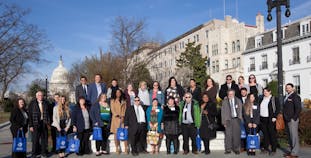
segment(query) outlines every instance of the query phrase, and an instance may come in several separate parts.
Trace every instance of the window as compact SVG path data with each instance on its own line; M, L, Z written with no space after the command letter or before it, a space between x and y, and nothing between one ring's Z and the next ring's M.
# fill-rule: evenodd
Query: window
M297 75L293 76L293 81L295 88L295 89L298 94L300 94L301 90L300 89L300 75Z
M212 72L215 73L216 69L215 65L215 61L213 61L212 64Z
M193 41L196 42L196 36L193 36Z
M207 30L205 31L206 37L207 39L208 37L209 31Z
M182 48L186 47L185 46L184 40L182 43Z
M307 57L307 61L308 63L311 62L311 44L309 44L309 54L308 52L309 55Z
M250 59L250 64L249 71L255 71L255 59L256 58L252 57Z
M241 65L241 60L239 56L237 59L237 67L240 67Z
M262 37L264 36L256 36L255 39L255 48L261 47L262 45Z
M190 39L188 37L187 42L190 43Z
M208 57L209 55L209 47L210 46L206 45L206 53Z
M229 44L225 43L225 54L229 53L228 52L228 45Z
M199 42L199 34L196 35L197 42Z
M177 45L175 45L174 47L175 53L177 50Z
M236 52L235 51L235 42L233 40L232 45L232 53Z
M225 63L225 69L228 69L228 60L226 58Z
M236 68L237 67L236 60L234 57L232 60L232 68Z
M275 29L272 33L272 37L274 43L275 42L277 41L277 32ZM284 39L285 39L285 32L286 28L282 28L281 34L281 38Z
M304 21L306 22L302 22L300 25L300 35L302 36L308 33L310 33L310 22L308 21Z
M217 59L216 64L216 72L219 72L219 61Z
M268 69L267 55L265 54L266 55L262 55L262 63L261 68L262 70L267 69Z
M299 47L296 47L292 48L292 53L293 57L292 60L289 61L289 65L299 64L300 62Z
M241 51L240 50L240 42L241 41L237 40L236 45L237 52Z
M218 44L213 44L212 47L212 54L213 56L218 55Z

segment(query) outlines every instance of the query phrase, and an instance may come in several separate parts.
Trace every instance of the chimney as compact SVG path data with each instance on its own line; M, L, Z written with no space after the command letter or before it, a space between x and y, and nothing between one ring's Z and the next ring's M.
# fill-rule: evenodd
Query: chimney
M262 13L258 12L258 14L256 16L256 23L257 29L259 33L263 33L265 29L264 26L264 16L260 14Z

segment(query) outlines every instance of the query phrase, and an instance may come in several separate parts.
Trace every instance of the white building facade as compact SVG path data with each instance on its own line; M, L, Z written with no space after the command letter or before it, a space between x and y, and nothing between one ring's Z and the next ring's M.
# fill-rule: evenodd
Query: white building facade
M282 48L283 54L283 69L284 83L294 83L296 90L300 95L302 99L311 98L311 34L310 30L311 22L311 16L300 19L300 20L282 26L282 39L283 44ZM252 74L256 75L257 81L265 87L267 83L273 80L277 80L277 57L276 34L276 30L270 30L258 35L251 37L248 39L246 51L243 53L244 69L244 75L248 76Z
M226 16L224 20L215 19L198 26L158 47L148 52L144 52L144 58L139 60L144 60L148 59L147 66L153 79L160 82L162 87L166 87L168 83L168 79L172 76L176 77L180 84L184 86L188 84L189 79L191 76L190 71L178 68L176 64L176 60L185 49L188 42L195 42L196 45L201 44L201 50L202 57L207 57L208 59L206 62L207 70L207 74L211 76L216 82L225 82L225 76L230 74L235 78L243 74L243 63L241 59L242 52L245 52L246 44L248 38L264 31L264 20L262 15L258 14L256 17L256 26L247 25L234 19L230 16ZM138 59L134 56L131 61ZM139 57L139 54L135 55Z

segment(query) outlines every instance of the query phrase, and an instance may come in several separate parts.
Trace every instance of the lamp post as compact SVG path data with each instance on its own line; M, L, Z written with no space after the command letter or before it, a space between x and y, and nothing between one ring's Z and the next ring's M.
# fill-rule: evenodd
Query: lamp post
M283 71L282 52L282 42L281 23L281 6L285 6L286 8L285 16L288 17L290 16L290 0L267 0L268 11L267 20L270 21L272 20L271 10L274 8L276 8L276 12L277 18L276 16L277 26L277 66L278 74L277 72L278 80L278 89L279 101L281 105L281 110L283 110Z

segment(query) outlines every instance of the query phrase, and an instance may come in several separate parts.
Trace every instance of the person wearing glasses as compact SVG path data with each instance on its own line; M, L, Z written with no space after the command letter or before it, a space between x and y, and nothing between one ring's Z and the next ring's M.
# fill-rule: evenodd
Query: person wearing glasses
M249 81L248 79L249 84L246 87L248 92L254 94L256 99L257 102L259 98L262 98L263 93L263 89L261 85L257 83L255 75L251 74L249 77Z
M224 98L228 96L227 95L228 90L230 90L230 89L235 91L235 96L239 98L240 98L239 86L236 84L235 83L232 79L232 76L231 75L227 75L226 78L226 83L223 84L223 86L222 84L219 92L219 96L222 100L226 99Z
M201 115L199 103L196 100L192 99L192 94L188 92L184 94L184 101L180 102L179 106L180 110L179 117L179 122L181 125L183 140L183 147L184 153L182 154L187 155L189 152L189 140L191 137L192 145L192 153L194 154L198 154L196 143L196 141L197 129L200 128L201 120Z
M146 106L142 105L141 106L141 101L139 97L137 95L134 99L134 105L127 108L125 113L124 124L125 128L128 128L128 136L130 143L132 151L132 155L134 156L138 156L139 152L144 153L148 153L145 148L146 137L147 133L147 125L146 110Z
M240 154L240 149L241 139L240 134L241 136L241 129L240 127L242 119L243 121L242 114L242 104L240 100L240 99L235 96L235 90L231 89L229 89L227 93L228 94L227 96L222 102L221 112L222 122L225 128L225 154L230 154L232 150L233 150L236 155Z
M154 81L153 83L153 87L149 92L150 96L150 100L157 99L159 103L161 106L165 104L164 101L164 93L163 93L160 85L158 81Z

